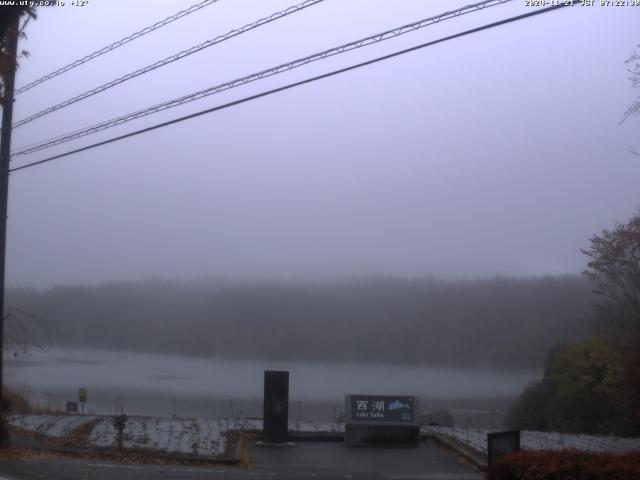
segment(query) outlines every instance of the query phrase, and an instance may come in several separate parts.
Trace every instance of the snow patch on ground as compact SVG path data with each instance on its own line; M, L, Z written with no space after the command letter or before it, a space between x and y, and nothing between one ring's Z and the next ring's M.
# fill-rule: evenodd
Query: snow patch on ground
M124 433L124 448L148 449L204 456L215 456L225 453L227 424L224 420L206 419L201 419L142 417L133 416L128 419ZM106 418L101 420L92 431L89 438L91 444L101 447L115 446L117 431L113 426L110 419Z
M292 433L344 433L344 423L339 423L327 421L314 421L290 420L288 423L288 431ZM261 419L250 419L243 419L237 426L238 430L251 431L262 431L263 427L263 423Z
M632 451L640 451L640 438L626 438L607 436L598 436L575 434L568 434L548 432L521 431L521 448L532 450L556 450L569 448L587 451L621 453ZM487 453L487 435L491 430L466 429L445 427L422 426L421 433L438 433L450 436L480 452Z
M129 417L124 433L124 448L142 448L210 457L223 454L226 446L226 439L227 423L223 420L217 420L205 418L170 418L148 417ZM101 447L111 447L116 445L116 438L117 432L111 423L111 418L104 418L96 425L89 436L89 443Z
M224 454L226 446L226 437L225 432L229 430L229 423L224 420L144 417L132 416L127 421L123 439L125 448L140 449L151 449L165 452L179 453L210 457ZM13 426L57 438L66 437L76 428L88 422L97 421L89 436L88 440L91 445L98 447L115 447L117 443L117 431L113 426L111 417L65 415L15 415L9 417L9 423Z
M16 427L53 437L64 437L68 435L77 428L98 418L99 417L93 416L49 415L14 415L8 417L9 424Z

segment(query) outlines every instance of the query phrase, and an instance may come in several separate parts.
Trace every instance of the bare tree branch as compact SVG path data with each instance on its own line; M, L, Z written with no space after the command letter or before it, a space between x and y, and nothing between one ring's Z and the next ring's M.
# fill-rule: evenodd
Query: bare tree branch
M629 78L632 88L640 88L640 54L635 50L625 62L625 64L635 64L627 70L631 76ZM640 96L638 96L634 102L629 106L624 114L624 116L620 123L622 123L629 117L640 113Z
M35 348L41 350L47 348L42 344L45 343L51 346L52 342L51 338L54 331L52 323L37 315L26 312L16 307L12 307L7 310L3 320L5 324L4 349L7 351L12 352L14 356L27 353L30 348Z

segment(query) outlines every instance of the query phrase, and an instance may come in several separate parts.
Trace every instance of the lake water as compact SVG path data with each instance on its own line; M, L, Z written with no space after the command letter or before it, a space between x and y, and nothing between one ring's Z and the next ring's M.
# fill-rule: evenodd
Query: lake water
M519 373L482 369L469 369L403 365L237 360L128 352L61 349L49 349L45 351L32 351L18 357L5 357L5 381L28 396L32 403L44 409L62 409L67 401L77 401L79 387L88 388L86 411L101 414L112 414L124 408L125 413L137 415L168 416L172 415L212 417L261 416L264 370L290 370L290 418L329 420L344 410L344 395L348 393L395 394L415 395L420 397L421 411L443 407L452 409L457 425L470 419L475 427L499 426L509 404L538 373L534 372Z

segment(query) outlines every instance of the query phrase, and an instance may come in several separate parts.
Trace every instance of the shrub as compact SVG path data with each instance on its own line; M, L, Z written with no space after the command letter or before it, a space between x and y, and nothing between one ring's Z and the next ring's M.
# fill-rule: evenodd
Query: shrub
M34 413L34 410L24 395L21 394L12 390L4 389L3 392L3 398L8 400L9 406L7 414L25 414Z
M536 381L529 384L511 408L505 421L508 428L516 430L525 430L546 431L551 429L549 422L549 414L547 405L548 399L552 393L548 383L541 381Z
M489 480L597 480L601 479L614 480L636 480L640 478L640 452L634 452L622 454L587 452L567 449L555 451L539 451L523 450L502 456L496 463L488 475Z
M597 337L589 337L579 342L559 345L549 350L545 363L543 379L528 386L513 406L507 418L507 423L510 428L519 429L594 434L615 434L624 436L637 434L639 426L632 418L624 403L620 390L620 374L622 367L622 356L608 341Z
M9 441L9 434L8 425L6 417L11 414L16 413L24 414L32 412L32 409L26 398L18 393L4 389L3 388L2 400L0 404L0 447L5 447Z

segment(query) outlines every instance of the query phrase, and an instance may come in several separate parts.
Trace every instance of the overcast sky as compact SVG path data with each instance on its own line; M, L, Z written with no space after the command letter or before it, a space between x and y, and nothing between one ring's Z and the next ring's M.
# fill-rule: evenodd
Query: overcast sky
M377 64L12 174L10 180L7 267L8 285L42 287L161 277L190 279L208 275L241 278L318 279L371 274L455 278L580 273L586 265L581 250L593 234L629 218L640 205L640 157L628 153L628 144L640 149L640 117L618 125L634 96L624 62L640 42L640 7L575 7L545 14L429 47ZM208 49L14 130L14 149L371 34L465 5L468 1L329 0ZM222 0L16 97L14 121L138 68L294 4L295 0ZM90 0L85 7L66 6L39 9L20 46L31 54L20 62L17 87L193 4L195 0L141 2ZM254 83L13 161L15 166L314 75L530 10L517 0Z

